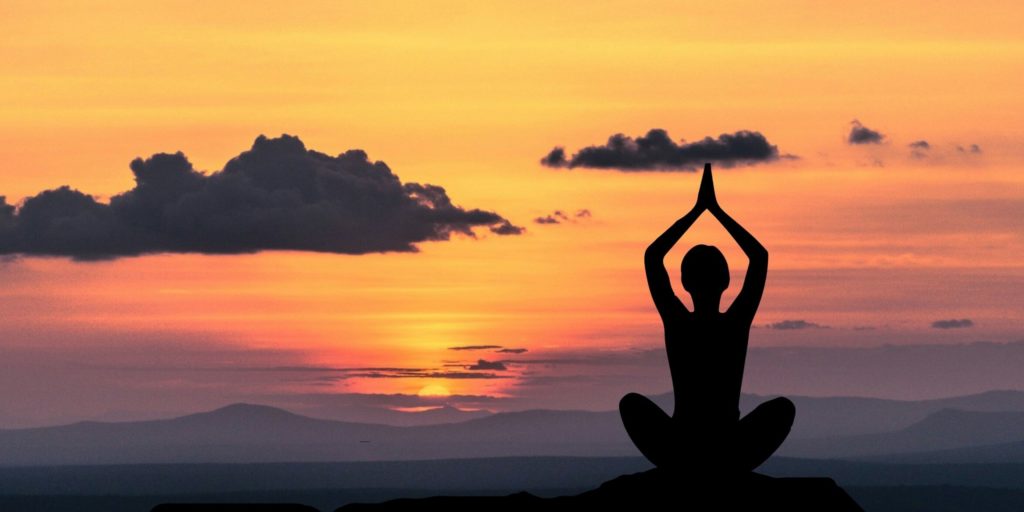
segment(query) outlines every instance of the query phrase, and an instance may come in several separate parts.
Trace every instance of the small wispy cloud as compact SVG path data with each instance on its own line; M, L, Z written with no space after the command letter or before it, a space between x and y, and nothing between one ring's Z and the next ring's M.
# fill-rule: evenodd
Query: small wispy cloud
M975 325L971 319L964 318L962 319L953 319L937 320L931 323L931 328L942 329L969 328Z
M766 324L765 328L780 330L790 330L813 329L820 329L829 328L827 326L807 321L801 319L799 320L784 320L777 322Z
M855 119L851 123L852 126L847 139L848 144L854 145L873 144L880 144L886 136L878 131L864 126L859 120Z
M592 212L588 209L579 209L573 214L569 214L561 210L556 210L550 214L545 215L534 218L534 222L538 224L560 224L566 222L577 222L581 220L592 218Z

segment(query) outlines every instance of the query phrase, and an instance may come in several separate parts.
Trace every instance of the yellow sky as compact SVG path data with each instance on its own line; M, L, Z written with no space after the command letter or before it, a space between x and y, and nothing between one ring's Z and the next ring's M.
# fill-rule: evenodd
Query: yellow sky
M389 165L402 180L440 184L459 205L493 210L528 228L526 235L424 244L418 254L348 256L283 252L245 256L165 255L86 264L40 259L2 264L11 286L3 292L6 322L27 334L3 342L27 346L38 331L202 333L240 347L292 349L303 354L292 363L344 365L438 365L449 346L490 342L537 351L582 347L650 346L658 331L639 265L643 247L693 204L697 175L546 169L537 161L556 144L571 151L621 132L634 136L662 127L677 140L755 129L796 160L717 173L721 202L772 250L772 272L759 321L803 318L843 328L874 324L912 330L949 315L985 318L993 339L1019 338L1019 321L997 288L977 286L968 308L931 273L937 268L1020 276L1021 231L1012 219L1021 209L1024 124L1024 11L1015 2L867 2L832 4L817 2L293 2L7 2L0 6L0 194L13 201L63 184L106 198L133 186L127 164L134 157L182 150L199 169L215 172L259 135L299 135L309 148L333 155L357 147ZM854 118L887 135L883 145L853 148L844 141ZM887 289L875 302L868 299L891 269L905 269L918 295ZM542 226L530 222L536 216L587 208L594 218L570 225ZM358 390L417 391L430 381L344 383ZM508 383L445 382L452 391L508 392ZM722 231L701 220L692 237L727 244ZM928 159L913 159L906 145L922 138L934 146ZM764 334L765 344L818 343L804 334L788 340ZM735 273L743 267L735 246L726 246ZM964 155L956 145L983 147L981 155ZM858 343L851 331L841 342Z
M1024 42L1018 37L1022 16L1013 3L984 3L967 10L956 2L901 2L897 15L890 3L836 4L829 10L814 2L760 3L602 2L573 3L321 2L307 3L162 2L156 7L127 2L4 2L0 132L4 142L5 193L17 197L70 181L85 190L114 193L130 184L124 165L135 156L182 149L202 168L215 169L259 134L296 133L311 147L335 150L360 147L392 164L407 179L429 179L479 189L479 170L497 165L535 175L531 163L552 144L596 143L616 131L638 134L656 126L690 139L746 128L761 130L785 150L807 156L842 141L844 123L855 117L910 137L955 141L965 138L1021 156L1013 141L1021 135Z

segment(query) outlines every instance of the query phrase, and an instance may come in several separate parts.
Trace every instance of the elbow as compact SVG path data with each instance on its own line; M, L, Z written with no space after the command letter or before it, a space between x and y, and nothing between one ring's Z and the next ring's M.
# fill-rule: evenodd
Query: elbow
M759 250L757 254L757 259L766 267L768 263L768 251L762 246Z
M644 254L644 259L645 263L649 264L654 263L661 263L664 258L664 254L653 245L650 245L646 250Z
M751 249L747 254L748 258L753 262L757 262L762 263L766 265L768 260L768 251L761 245L757 243L757 246Z
M763 259L768 259L768 251L760 242L755 243L754 252L757 256Z

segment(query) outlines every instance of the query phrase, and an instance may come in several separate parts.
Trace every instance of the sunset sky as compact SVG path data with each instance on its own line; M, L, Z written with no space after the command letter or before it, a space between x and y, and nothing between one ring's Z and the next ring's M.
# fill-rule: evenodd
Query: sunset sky
M181 151L196 170L211 174L254 146L257 137L297 136L307 149L334 157L356 148L386 165L402 182L440 185L457 208L490 211L525 231L503 237L482 224L444 240L415 242L418 251L347 253L334 251L272 250L241 254L162 252L87 260L5 251L0 267L0 429L100 418L152 418L249 401L330 415L332 407L422 408L446 404L468 409L511 410L539 407L611 410L626 391L658 393L670 390L660 322L643 279L642 256L646 245L693 206L700 177L692 168L649 170L544 166L540 160L557 146L569 157L618 133L635 138L661 128L679 145L743 131L759 132L779 157L715 167L719 202L771 252L767 286L749 347L854 347L1024 341L1024 230L1024 32L1024 11L1016 2L732 2L156 2L4 2L0 7L0 193L10 205L65 184L104 203L135 186L130 161ZM689 303L678 282L678 261L692 243L716 244L726 253L734 278L725 303L738 291L747 260L723 230L705 215L665 261L678 294ZM808 380L804 394L829 394L832 389ZM907 397L906 393L864 388L860 394ZM777 392L761 378L750 392Z

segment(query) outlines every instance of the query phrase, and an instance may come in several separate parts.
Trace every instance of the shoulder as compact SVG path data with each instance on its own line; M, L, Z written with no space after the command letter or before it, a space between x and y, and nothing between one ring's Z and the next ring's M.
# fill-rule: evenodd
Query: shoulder
M690 320L692 316L692 312L688 309L686 307L678 297L674 296L669 300L668 300L665 308L660 311L662 319L665 324L685 322Z
M743 308L730 307L726 312L722 313L722 317L728 324L747 329L751 328L756 311L748 311L747 309Z

